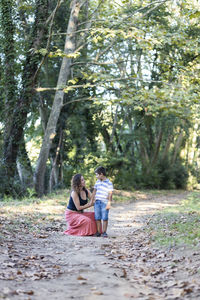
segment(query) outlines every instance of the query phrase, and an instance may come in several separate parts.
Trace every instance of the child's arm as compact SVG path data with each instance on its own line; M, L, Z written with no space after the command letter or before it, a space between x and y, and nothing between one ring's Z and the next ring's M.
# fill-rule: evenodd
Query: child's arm
M92 194L88 188L87 191L89 200L92 200Z
M95 201L95 197L96 193L97 190L94 188L91 198L91 200L94 204Z
M87 189L88 195L89 200L91 201L89 203L92 207L94 205L92 197L92 192L91 194L90 190Z
M108 202L106 208L106 209L110 209L111 208L112 196L112 192L113 191L109 192L108 197Z

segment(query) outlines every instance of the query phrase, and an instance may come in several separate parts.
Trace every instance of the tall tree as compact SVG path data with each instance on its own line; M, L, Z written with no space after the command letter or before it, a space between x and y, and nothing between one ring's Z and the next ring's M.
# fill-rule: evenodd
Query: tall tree
M57 83L57 91L56 91L53 104L49 118L45 132L38 160L34 176L35 188L38 195L39 196L43 195L44 191L44 180L46 167L46 163L48 158L51 145L54 137L56 133L56 128L58 120L63 104L64 93L63 88L66 84L66 83L70 76L71 65L72 59L70 55L74 53L75 49L75 41L77 26L78 18L81 6L84 2L80 0L72 0L71 5L71 13L69 19L66 37L64 51L64 55L61 66Z
M26 123L27 115L30 111L30 107L33 97L34 88L36 81L36 74L41 58L37 51L41 48L47 39L46 32L47 34L47 29L46 22L48 14L48 0L36 0L35 5L36 10L35 13L35 20L32 29L31 29L25 53L26 58L25 58L21 80L21 85L19 94L14 102L15 97L8 102L8 108L6 112L6 119L10 119L7 125L8 132L5 134L3 160L4 176L9 184L13 185L13 179L16 173L16 163L19 146L23 136L24 127ZM14 86L10 83L8 94L16 93L15 84ZM1 8L5 9L11 1L2 1L1 4L2 4ZM6 10L8 17L12 18L10 8ZM9 26L6 22L5 25L4 35L9 29L5 27ZM14 77L12 68L11 66L12 73L11 79L13 83ZM9 27L13 23L10 20ZM11 61L14 59L11 53ZM11 32L13 33L13 28ZM12 48L13 43L11 43Z
M10 182L12 187L14 180L14 175L16 167L15 164L7 163L5 158L7 150L9 143L9 138L11 133L12 119L13 111L16 104L17 94L17 84L15 75L16 67L15 58L16 60L16 51L14 38L15 30L15 25L13 21L14 9L14 0L1 0L0 3L1 20L2 36L2 48L4 56L3 62L4 66L1 78L3 82L4 90L4 96L3 94L4 102L4 141L3 150L5 167L6 175L8 175L4 183L6 191L8 187L6 183ZM7 180L9 177L9 181Z

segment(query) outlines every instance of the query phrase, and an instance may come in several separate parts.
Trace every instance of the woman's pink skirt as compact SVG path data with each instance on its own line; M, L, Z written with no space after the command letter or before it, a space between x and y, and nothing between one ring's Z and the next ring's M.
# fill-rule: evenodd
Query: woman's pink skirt
M94 216L94 212L85 212L81 213L77 212L73 212L68 210L66 210L65 214L66 220L68 224L68 228L64 233L68 235L74 235L83 236L94 235L97 231L96 223L95 220Z

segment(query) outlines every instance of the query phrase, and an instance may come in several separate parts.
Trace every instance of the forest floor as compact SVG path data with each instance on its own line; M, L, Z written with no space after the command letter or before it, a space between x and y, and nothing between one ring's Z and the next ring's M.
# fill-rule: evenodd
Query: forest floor
M156 214L164 208L175 205L187 197L189 192L184 191L174 192L147 193L137 192L131 194L135 197L130 196L128 201L114 203L110 211L108 231L109 237L85 237L69 236L62 234L67 227L64 218L65 204L63 198L56 203L55 198L50 200L24 204L0 204L0 299L52 300L77 299L97 300L138 299L147 300L200 299L200 247L192 247L184 245L157 246L153 241L154 232L148 229L150 221L155 218ZM129 196L128 192L120 192L119 197Z

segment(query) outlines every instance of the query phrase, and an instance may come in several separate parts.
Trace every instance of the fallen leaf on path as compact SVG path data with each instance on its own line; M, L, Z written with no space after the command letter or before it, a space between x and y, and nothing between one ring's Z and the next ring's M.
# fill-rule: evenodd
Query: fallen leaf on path
M80 284L83 285L87 285L87 282L85 281L80 281Z
M30 290L29 291L25 291L24 294L33 295L34 293L34 291Z
M46 235L38 235L35 237L40 238L48 238L50 236Z
M166 288L169 288L173 286L176 286L178 284L174 281L168 281L166 284Z
M138 296L138 294L133 294L125 293L124 296L128 298L134 298Z
M34 291L32 290L28 290L28 291L20 289L17 289L16 292L18 295L21 294L33 295L34 293Z
M95 295L103 295L103 292L99 291L96 291L92 293Z
M123 275L119 277L123 278L127 278L127 273L125 269L123 269Z
M88 280L80 275L77 277L77 280Z
M176 297L180 298L183 294L182 295L183 291L183 290L177 288L173 288L170 294L171 295L174 297Z
M192 292L193 292L193 287L188 287L183 289L183 294L188 294Z

